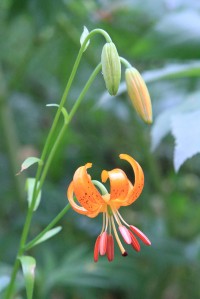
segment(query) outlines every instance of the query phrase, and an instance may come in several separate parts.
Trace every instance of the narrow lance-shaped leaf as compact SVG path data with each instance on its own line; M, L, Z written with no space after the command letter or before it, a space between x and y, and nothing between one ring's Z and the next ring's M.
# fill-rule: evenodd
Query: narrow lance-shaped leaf
M35 272L36 262L34 258L30 256L23 256L19 258L20 262L21 262L23 274L25 279L25 284L27 296L27 299L32 299L33 293L34 284L35 278Z
M30 167L31 166L36 163L42 163L42 160L36 157L27 157L29 158L25 159L21 166L21 167L20 171L15 175L18 175L23 171Z
M60 232L62 228L63 227L60 226L56 227L48 231L40 238L32 245L29 249L36 245L45 241L49 239Z
M28 204L30 207L33 197L34 188L35 182L35 178L28 178L26 181L26 185L27 197ZM40 191L35 202L34 211L38 208L41 198L41 191ZM39 181L38 184L36 185L39 185Z

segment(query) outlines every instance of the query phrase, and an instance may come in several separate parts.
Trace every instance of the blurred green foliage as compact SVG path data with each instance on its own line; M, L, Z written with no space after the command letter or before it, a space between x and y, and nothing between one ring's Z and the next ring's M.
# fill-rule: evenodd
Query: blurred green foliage
M76 168L89 161L93 162L92 175L98 179L102 169L111 169L119 164L118 155L123 152L133 155L141 164L145 173L145 186L143 194L137 202L129 208L124 209L127 221L142 228L152 241L151 249L142 247L141 253L130 252L127 258L122 258L116 248L116 258L111 264L101 258L97 265L93 263L93 246L96 236L101 228L101 219L89 219L70 211L62 221L63 230L57 236L33 249L31 253L37 260L37 272L34 299L52 298L90 298L115 299L128 298L196 299L200 298L199 276L200 272L200 216L199 159L198 155L187 161L176 175L174 171L173 159L174 140L169 133L174 128L159 127L159 118L164 112L165 124L171 124L171 109L180 113L183 102L193 99L199 100L200 20L200 3L196 0L147 0L144 5L141 1L65 0L54 1L40 0L0 0L0 118L1 122L0 163L0 195L1 199L0 220L0 293L4 289L14 258L25 216L26 204L24 189L25 175L34 176L35 172L34 166L23 175L16 177L22 162L27 156L39 156L55 113L54 109L45 107L49 103L58 103L67 81L80 45L79 41L84 25L90 30L99 27L108 31L116 45L121 56L125 57L141 71L152 76L160 69L164 71L173 65L184 66L192 62L196 67L194 71L160 80L155 80L148 84L153 104L154 115L156 120L152 130L141 122L133 110L126 94L122 92L115 98L102 101L104 88L103 78L99 76L95 81L61 144L45 184L40 208L35 215L31 233L32 238L60 211L67 201L65 194L68 185ZM99 61L104 39L96 37L85 53L66 106L71 107L92 70ZM21 291L21 298L25 296L23 279L19 273L17 288ZM193 130L189 122L185 129ZM192 112L197 111L198 107L190 108ZM189 149L191 145L186 142L184 146ZM152 153L151 146L157 149Z

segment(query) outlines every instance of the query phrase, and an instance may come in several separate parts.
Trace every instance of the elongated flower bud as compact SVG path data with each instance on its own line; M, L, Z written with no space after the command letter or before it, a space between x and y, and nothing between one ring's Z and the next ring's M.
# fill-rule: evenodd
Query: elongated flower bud
M152 123L152 108L150 96L146 85L142 77L138 71L133 67L131 67L126 69L125 74L127 88L129 96L138 115L147 123Z
M107 90L110 94L111 95L116 95L118 90L121 78L121 65L118 53L114 43L110 42L105 44L103 48L101 57L102 67L102 71Z

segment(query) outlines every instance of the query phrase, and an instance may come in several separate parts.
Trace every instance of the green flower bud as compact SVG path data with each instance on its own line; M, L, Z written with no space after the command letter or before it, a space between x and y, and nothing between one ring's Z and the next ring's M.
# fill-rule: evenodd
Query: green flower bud
M110 42L105 44L103 48L101 57L102 67L102 71L107 90L110 94L111 95L116 95L118 90L121 78L121 65L119 56L116 48L114 43Z
M142 77L138 71L135 68L131 67L126 69L125 74L127 88L129 96L136 111L141 118L147 123L152 123L152 108L150 96L146 85Z

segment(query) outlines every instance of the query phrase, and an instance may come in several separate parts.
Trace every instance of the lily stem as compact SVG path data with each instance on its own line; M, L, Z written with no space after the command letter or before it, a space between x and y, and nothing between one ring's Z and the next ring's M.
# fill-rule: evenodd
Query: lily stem
M12 295L15 281L17 273L20 263L18 257L22 256L24 252L25 245L32 218L34 208L37 197L42 187L47 174L48 168L49 170L50 165L62 138L68 126L81 103L81 102L96 76L100 72L101 68L101 63L99 63L93 72L88 80L79 96L71 110L67 122L65 122L54 143L53 147L51 149L46 162L43 169L41 169L42 165L39 164L37 173L36 178L39 183L38 188L35 188L35 193L33 193L33 198L30 206L28 210L23 230L17 255L11 276L11 280L6 292L5 299L9 299ZM52 134L55 122L57 123L59 117L55 118L49 135ZM45 156L48 149L46 145L41 158ZM58 109L58 111L61 111L61 107L64 105L61 99L61 103ZM48 135L47 142L49 143L51 138ZM40 182L39 177L42 170ZM64 93L66 95L66 88ZM45 233L44 230L42 235Z
M70 203L69 205L68 203L64 208L46 227L46 228L41 231L35 238L25 245L24 250L26 251L33 247L36 242L41 238L43 237L43 235L56 225L61 218L62 220L62 218L67 212L71 207Z

